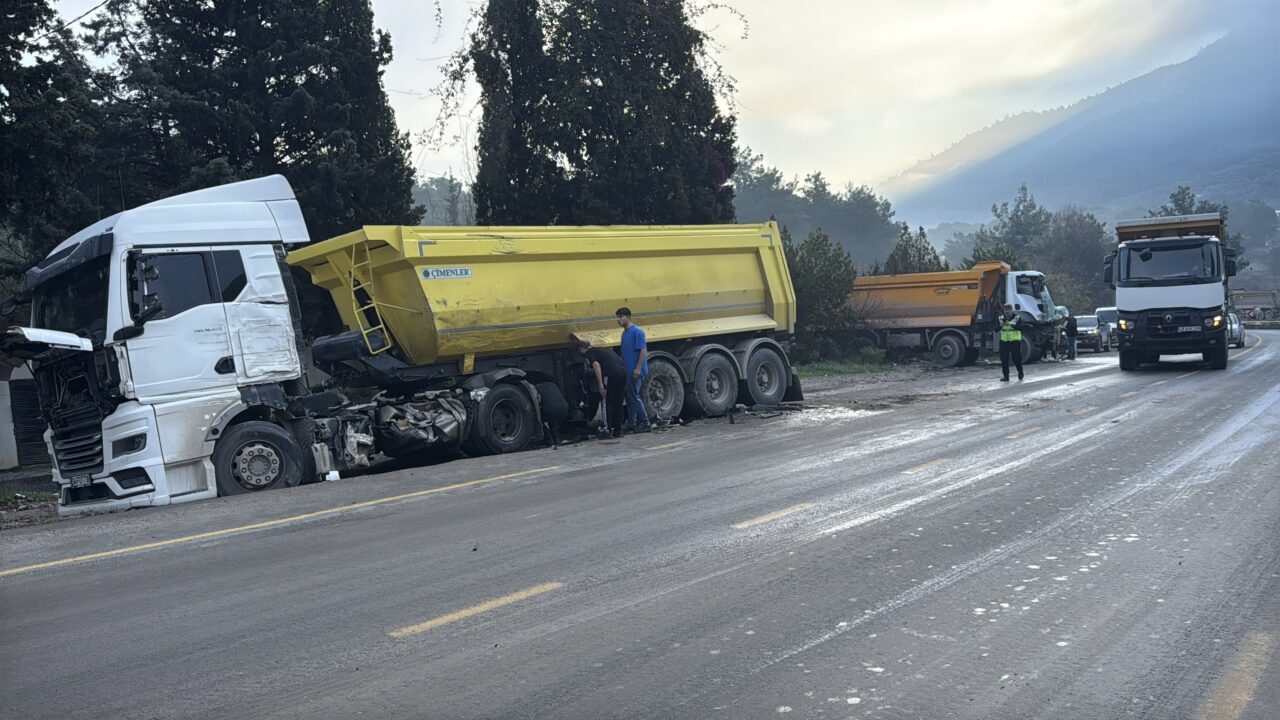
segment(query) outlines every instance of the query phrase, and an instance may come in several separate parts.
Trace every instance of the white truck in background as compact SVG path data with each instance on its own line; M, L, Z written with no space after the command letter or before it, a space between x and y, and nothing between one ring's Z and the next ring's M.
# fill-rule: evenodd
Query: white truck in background
M1104 279L1116 291L1116 300L1120 370L1131 371L1146 363L1156 363L1162 355L1199 354L1214 370L1228 367L1228 279L1236 274L1236 251L1226 246L1225 224L1219 212L1171 217L1157 217L1116 222L1117 249L1104 260Z

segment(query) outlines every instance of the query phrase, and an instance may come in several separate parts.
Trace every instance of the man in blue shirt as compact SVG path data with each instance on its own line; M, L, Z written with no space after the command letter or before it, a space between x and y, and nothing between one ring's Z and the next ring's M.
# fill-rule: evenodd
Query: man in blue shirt
M621 343L621 354L628 379L627 386L627 402L628 424L633 432L650 432L650 422L641 397L641 391L643 380L649 373L647 358L648 354L645 332L632 322L631 310L625 306L616 310L617 324L623 328Z

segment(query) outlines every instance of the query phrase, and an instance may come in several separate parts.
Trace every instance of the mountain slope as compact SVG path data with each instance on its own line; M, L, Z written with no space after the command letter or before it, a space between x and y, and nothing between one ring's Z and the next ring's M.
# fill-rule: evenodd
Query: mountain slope
M1069 203L1124 212L1157 205L1178 185L1190 185L1202 196L1226 200L1258 197L1276 203L1280 196L1280 28L1263 26L1231 33L1183 63L1163 67L1064 109L1018 115L970 136L943 153L917 165L879 186L894 203L899 215L928 224L947 220L980 221L987 219L991 203L1012 197L1020 183L1026 181L1039 201L1053 206Z

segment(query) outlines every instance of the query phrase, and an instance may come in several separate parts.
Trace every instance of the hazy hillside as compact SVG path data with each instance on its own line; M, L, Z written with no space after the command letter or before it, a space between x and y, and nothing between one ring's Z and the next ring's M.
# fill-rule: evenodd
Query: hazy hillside
M1280 40L1280 28L1262 26L1232 33L1182 63L1161 68L1066 108L1042 113L1024 113L969 136L945 152L915 166L879 186L901 215L922 223L987 220L991 203L1011 197L1020 182L1026 181L1040 202L1053 206L1069 202L1121 212L1158 205L1176 185L1191 185L1200 195L1230 201L1256 197L1275 204L1280 201Z

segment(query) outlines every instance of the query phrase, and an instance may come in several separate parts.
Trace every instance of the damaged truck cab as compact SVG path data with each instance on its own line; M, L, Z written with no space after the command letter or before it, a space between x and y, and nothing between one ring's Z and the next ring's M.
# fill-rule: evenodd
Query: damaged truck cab
M13 328L6 343L8 354L30 360L46 422L55 482L60 484L60 508L105 510L188 501L217 495L218 483L211 459L220 435L235 423L260 422L239 432L248 437L270 425L269 436L283 432L293 424L281 401L281 383L298 383L301 377L296 311L283 262L285 244L309 241L303 218L287 182L278 177L208 189L138 207L100 221L69 238L26 274L24 288L31 304L31 328ZM236 459L248 487L271 476L270 467L286 461L267 439L243 447Z

